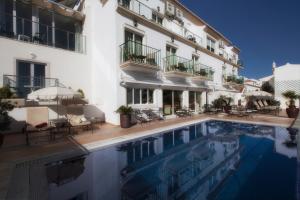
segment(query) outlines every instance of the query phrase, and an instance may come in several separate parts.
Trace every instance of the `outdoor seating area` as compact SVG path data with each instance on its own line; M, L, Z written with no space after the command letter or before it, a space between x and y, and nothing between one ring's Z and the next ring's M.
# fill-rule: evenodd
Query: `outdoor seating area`
M133 115L132 121L134 125L136 123L142 125L148 123L150 123L156 121L160 121L165 120L165 118L162 113L162 110L158 108L159 109L133 109L133 110L132 117Z

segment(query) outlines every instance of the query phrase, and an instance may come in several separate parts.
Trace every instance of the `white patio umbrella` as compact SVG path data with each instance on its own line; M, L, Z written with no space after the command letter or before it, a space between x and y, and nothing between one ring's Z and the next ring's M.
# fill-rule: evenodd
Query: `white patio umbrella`
M67 99L80 98L80 94L69 88L63 87L46 87L48 88L43 88L35 91L29 94L28 94L27 98L30 100L41 101L47 101L52 100Z
M242 95L244 96L248 96L247 97L251 96L262 97L270 97L274 96L270 93L263 91L249 91L251 92L246 92Z
M35 91L29 94L28 93L27 99L41 102L46 102L55 101L57 106L57 118L59 118L58 108L59 106L59 101L77 99L81 99L81 95L77 92L69 88L63 87L46 87L48 88L43 88Z

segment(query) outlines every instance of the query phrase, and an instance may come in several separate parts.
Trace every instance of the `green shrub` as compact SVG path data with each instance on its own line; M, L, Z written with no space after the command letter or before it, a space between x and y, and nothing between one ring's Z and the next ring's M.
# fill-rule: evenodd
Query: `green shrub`
M120 114L127 115L132 113L133 111L132 107L126 106L120 106L115 112Z

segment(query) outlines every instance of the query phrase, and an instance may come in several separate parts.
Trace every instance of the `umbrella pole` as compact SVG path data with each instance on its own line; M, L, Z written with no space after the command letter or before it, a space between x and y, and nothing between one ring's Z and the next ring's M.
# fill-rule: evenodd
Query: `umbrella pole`
M58 106L58 96L57 98L57 119L59 119L59 115L58 110L59 109Z

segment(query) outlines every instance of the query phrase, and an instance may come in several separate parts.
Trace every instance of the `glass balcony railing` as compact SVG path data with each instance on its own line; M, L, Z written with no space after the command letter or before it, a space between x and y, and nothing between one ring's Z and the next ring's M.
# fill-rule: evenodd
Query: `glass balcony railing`
M175 55L171 55L171 56L166 57L163 59L164 65L164 72L180 72L187 73L191 75L193 75L193 61L185 58L180 57Z
M49 87L56 87L61 86L63 85L59 83L59 79L53 78L49 78L38 76L25 76L7 75L3 75L3 85L8 87L12 89L11 90L15 92L18 97L22 98L26 98L27 95L31 92L42 88Z
M202 78L208 80L212 81L213 79L214 74L214 70L212 68L205 65L199 63L195 63L194 66L194 70L193 72L194 76Z
M85 53L85 36L81 35L80 33L76 33L64 30L47 25L36 22L23 18L15 16L5 13L0 13L0 36L27 42L49 46L64 49L81 53Z
M173 20L167 23L156 23L159 25L183 37L200 45L203 46L203 41L202 37L192 32L184 27L183 24L178 23ZM153 12L155 12L154 9L144 4L137 0L118 0L120 6L132 11L150 21L153 21L152 16Z
M120 46L120 53L121 63L125 63L125 62L129 61L140 64L146 64L154 66L158 68L159 69L160 68L161 52L160 50L144 45L138 42L131 41L127 41L127 42L121 45Z
M240 84L244 84L244 77L235 75L227 75L225 79L226 82L229 83Z

